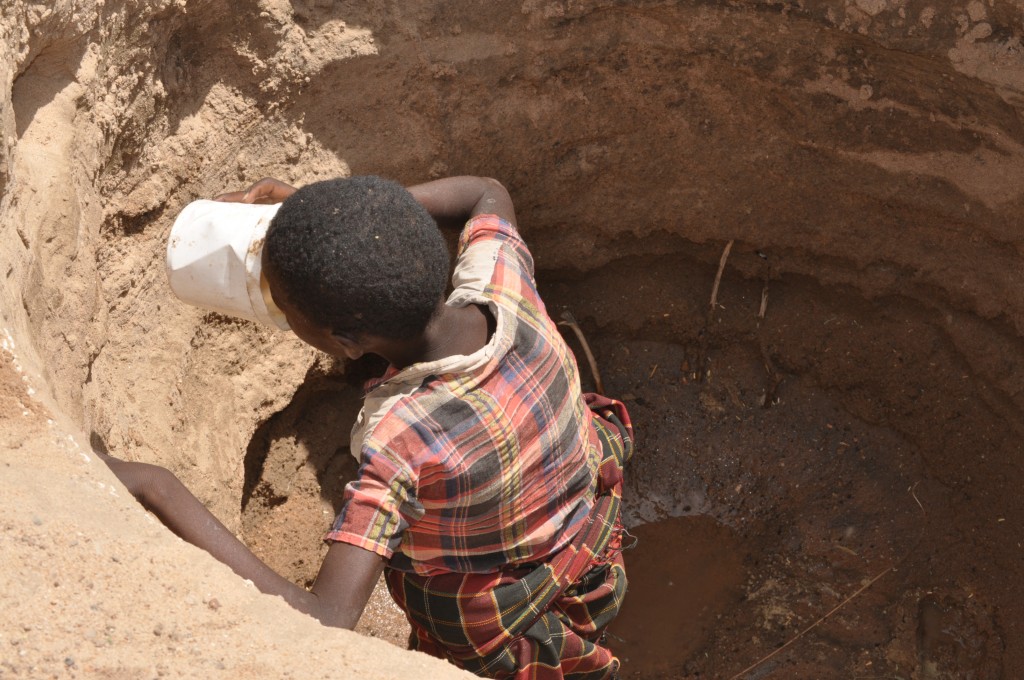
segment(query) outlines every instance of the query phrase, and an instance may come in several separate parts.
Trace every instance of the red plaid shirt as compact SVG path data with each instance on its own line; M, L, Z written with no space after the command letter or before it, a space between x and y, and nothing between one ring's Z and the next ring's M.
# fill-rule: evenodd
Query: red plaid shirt
M390 559L391 568L427 575L449 572L488 573L507 565L541 561L567 544L578 531L593 506L601 448L591 415L582 398L575 361L539 297L533 275L533 259L514 226L494 215L474 217L463 231L449 305L486 304L498 323L488 345L470 356L456 356L391 372L368 393L352 437L353 454L359 454L361 465L357 479L347 486L344 507L325 539L358 545Z

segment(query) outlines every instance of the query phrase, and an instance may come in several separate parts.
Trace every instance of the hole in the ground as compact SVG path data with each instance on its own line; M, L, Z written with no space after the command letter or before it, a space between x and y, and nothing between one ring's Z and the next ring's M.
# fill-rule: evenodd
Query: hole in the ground
M311 585L325 549L316 538L325 532L340 508L345 485L356 476L357 465L348 448L349 433L361 403L359 390L340 376L323 373L314 367L287 407L270 418L254 434L246 455L241 517L244 537L269 564L303 585Z
M710 290L715 267L684 252L673 258L626 258L584 277L556 275L544 290L551 306L571 306L591 328L608 388L628 400L637 428L637 454L630 466L627 518L641 542L626 560L635 576L622 618L611 628L623 658L623 677L670 678L706 673L708 668L737 669L780 648L879 574L885 576L813 629L801 644L814 650L812 662L797 653L788 660L770 660L759 670L806 678L841 673L857 650L872 646L871 664L904 663L940 674L999 668L1003 644L996 601L980 600L960 579L976 577L976 555L961 546L987 544L991 555L999 553L1001 500L1010 491L1002 464L981 470L964 456L972 441L986 440L990 456L1011 461L1021 449L1012 427L983 402L986 389L947 338L946 323L932 310L902 298L871 302L854 292L797 277L771 281L771 302L762 318L762 280L725 275L710 323L692 303ZM935 586L945 593L949 627L943 634L905 604ZM989 500L970 497L994 515L983 531L963 512L964 486L981 483ZM716 656L737 661L721 664L707 660ZM936 580L936 571L960 575ZM799 670L780 670L795 659Z
M1012 453L1019 444L977 396L984 386L964 377L969 370L947 340L933 311L905 300L867 301L854 292L795 277L772 281L772 301L762 316L762 281L727 273L720 286L720 304L708 321L692 292L708 292L715 269L691 252L669 257L628 257L584 276L541 272L541 286L553 315L565 308L577 315L597 356L607 390L627 400L637 425L637 454L629 469L626 521L640 543L626 555L632 578L627 604L609 637L623 658L623 677L674 678L709 668L709 655L745 661L770 654L881 572L893 571L816 628L806 643L816 651L808 668L836 670L867 644L878 659L905 658L938 670L986 667L988 656L1001 646L995 603L980 601L955 581L934 581L936 567L975 575L974 557L959 549L968 532L973 542L998 541L998 523L986 537L963 521L963 439L985 438L996 452ZM260 428L249 449L253 475L244 518L246 540L298 582L308 583L320 559L315 540L337 510L343 480L356 472L343 442L358 404L358 392L334 378L310 374L291 404ZM945 614L916 606L908 593L927 593L937 586L943 591ZM994 473L983 481L988 489L1008 489L1007 480ZM569 334L586 383L589 374L575 338ZM978 652L954 655L952 639Z
M8 259L5 319L31 334L61 400L87 423L94 447L170 466L269 562L300 584L310 583L323 552L320 540L356 467L346 448L359 390L311 363L296 342L223 317L192 312L170 298L163 281L161 229L188 200L245 185L267 173L300 183L353 170L415 181L444 174L495 174L512 189L552 317L570 309L589 337L609 393L627 400L637 427L638 453L628 472L627 522L642 542L629 556L634 577L627 610L611 632L627 677L728 677L802 636L751 677L1009 677L1024 667L1019 526L1024 525L1020 241L1020 100L1009 60L993 78L980 56L1008 34L1000 2L970 8L993 33L951 54L957 19L933 15L902 37L896 11L849 14L850 30L836 25L825 2L794 12L753 12L742 3L498 3L482 14L478 7L301 2L240 4L243 17L212 0L155 29L108 3L112 29L80 84L75 82L87 41L53 40L14 82L5 138L24 146L0 172L4 217L24 244ZM709 302L724 244L734 240L711 315ZM330 40L345 22L361 29Z
M350 430L361 405L361 383L384 368L383 364L373 356L343 366L314 364L289 404L258 427L250 441L245 458L241 510L242 538L261 559L294 582L305 587L311 586L327 549L320 540L341 508L345 485L356 476L359 467L348 446ZM357 630L404 647L408 639L409 629L403 615L391 601L382 580L375 590Z

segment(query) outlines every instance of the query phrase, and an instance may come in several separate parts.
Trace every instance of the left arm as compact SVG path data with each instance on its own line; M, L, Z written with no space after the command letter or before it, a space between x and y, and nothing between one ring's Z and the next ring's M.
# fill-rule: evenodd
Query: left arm
M252 184L247 190L224 193L215 197L214 201L225 202L236 202L254 204L272 204L282 202L296 191L296 188L281 181L273 178L264 178Z
M455 176L406 187L412 195L439 224L452 224L461 228L466 220L479 214L495 214L515 226L516 220L513 202L508 192L502 184L495 179L471 176Z
M181 538L205 550L240 576L250 580L262 593L280 596L294 608L318 619L325 625L351 629L355 626L384 567L384 558L366 549L342 543L333 543L329 549L311 591L306 591L275 572L254 554L239 540L169 471L159 466L125 461L99 454L114 473L147 510L151 511L170 529Z
M516 220L513 202L508 192L500 182L491 178L471 176L455 176L427 182L406 188L439 224L461 227L466 220L476 215L485 213L497 215L515 226ZM218 195L214 200L224 202L259 203L280 203L296 192L296 188L273 178L265 178L256 182L246 190L230 192Z

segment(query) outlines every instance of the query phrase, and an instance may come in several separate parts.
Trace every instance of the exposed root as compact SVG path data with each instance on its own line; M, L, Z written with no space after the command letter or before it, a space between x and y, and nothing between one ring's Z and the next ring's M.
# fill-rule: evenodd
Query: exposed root
M907 489L923 513L927 516L927 513L923 505L916 495L915 490L919 482L914 482L916 483Z
M717 297L721 279L723 274L724 268L734 242L734 240L730 240L726 245L721 256L718 268L711 293L710 304L710 310L714 310L717 305Z
M572 329L581 344L587 360L595 385L595 389L598 394L604 395L604 388L596 360L580 327L571 312L564 310L561 315L562 321L558 321L558 325L567 326Z
M735 240L729 240L725 247L721 256L718 269L714 280L704 329L700 334L700 346L698 362L699 381L703 383L710 379L708 348L710 329L712 328L714 312L719 305L717 300L719 288L725 265Z

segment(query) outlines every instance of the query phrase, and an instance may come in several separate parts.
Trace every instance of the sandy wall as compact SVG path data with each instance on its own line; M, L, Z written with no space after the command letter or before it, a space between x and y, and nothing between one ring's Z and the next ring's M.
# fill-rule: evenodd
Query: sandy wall
M276 599L260 595L207 556L175 538L136 505L89 450L93 445L133 459L157 460L180 473L229 525L239 525L242 455L258 422L283 405L311 367L313 354L294 340L186 308L171 299L163 274L161 242L174 212L190 200L246 184L266 172L294 181L348 172L344 162L312 141L297 126L274 119L272 109L213 77L196 86L184 81L198 65L201 36L184 48L177 43L201 22L215 35L233 22L224 4L171 2L111 3L95 2L5 3L0 13L0 215L0 256L6 276L0 299L3 328L2 531L4 625L0 629L0 669L13 677L277 676L284 677L453 677L462 675L446 664L357 635L323 628ZM336 24L312 40L280 26L266 29L285 54L253 81L258 91L272 90L285 72L367 48ZM249 74L263 61L247 52L228 68Z

